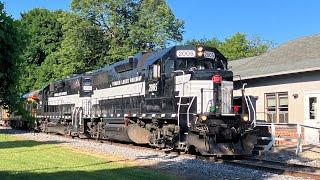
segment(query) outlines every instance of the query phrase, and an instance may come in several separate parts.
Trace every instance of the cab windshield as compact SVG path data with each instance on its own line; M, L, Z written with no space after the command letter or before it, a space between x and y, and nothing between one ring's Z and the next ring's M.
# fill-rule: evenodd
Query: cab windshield
M174 62L176 62L176 67L175 65L176 70L208 70L219 69L224 70L226 69L224 64L223 61L210 59L204 59L188 58L184 58L182 59L178 59Z

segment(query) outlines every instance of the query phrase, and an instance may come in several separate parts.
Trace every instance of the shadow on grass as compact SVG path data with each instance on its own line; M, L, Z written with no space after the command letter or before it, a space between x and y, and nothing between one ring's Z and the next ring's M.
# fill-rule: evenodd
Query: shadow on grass
M0 149L11 148L29 147L40 146L38 145L49 144L60 144L65 142L57 141L49 141L39 142L31 140L17 140L15 141L9 141L1 142L0 140Z
M41 145L46 144L57 144L66 143L68 142L62 141L42 141L40 142L32 140L14 140L10 139L6 140L4 136L4 140L6 141L0 141L0 149L13 148L28 147L32 147ZM19 130L8 128L3 128L3 126L0 130L0 135L5 135L3 136L9 135L8 138L12 134L21 134L30 133L27 131L23 130Z
M62 180L67 179L75 180L90 179L128 179L132 180L167 179L198 179L202 180L211 179L256 179L260 180L274 178L280 178L269 173L261 173L261 171L233 166L215 163L210 163L197 159L187 159L189 160L160 162L152 166L143 167L137 166L134 167L108 168L108 164L113 162L117 163L119 161L109 161L97 163L76 166L68 167L63 167L55 166L57 167L35 169L20 171L0 171L0 176L1 180L12 179L27 179L34 180L43 179L47 180L56 179ZM95 166L103 166L101 169L86 171L85 169Z
M68 179L80 180L85 179L122 179L138 180L151 179L177 179L172 176L167 175L157 172L159 173L152 172L152 171L137 167L125 167L123 168L109 169L107 168L93 171L77 170L72 171L72 170L63 171L49 172L41 172L41 170L29 171L18 172L14 171L0 171L0 176L2 180L21 179L40 180L44 179L46 180L57 179L61 180ZM110 163L108 161L104 163L86 165L89 166L93 166ZM80 167L71 167L74 168L82 168ZM87 167L81 166L85 168Z
M128 160L126 159L122 160L114 161L109 161L94 163L86 164L82 165L68 166L57 166L46 168L31 169L27 169L22 171L15 171L15 173L32 173L40 171L59 171L59 169L75 169L91 167L95 166L106 165L110 163L114 163L126 161ZM0 173L1 175L1 170Z
M12 129L11 127L0 127L0 134L21 134L30 133L26 130Z

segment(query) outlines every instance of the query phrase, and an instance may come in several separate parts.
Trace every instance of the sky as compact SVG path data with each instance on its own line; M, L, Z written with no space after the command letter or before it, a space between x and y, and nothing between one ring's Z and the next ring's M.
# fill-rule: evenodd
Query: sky
M277 45L284 43L290 40L309 35L320 33L320 0L166 0L177 18L184 20L185 24L184 40L216 37L221 40L229 37L238 31L250 35L259 35L262 39L272 41ZM20 18L20 13L30 10L36 7L41 7L53 10L57 9L70 10L71 0L0 0L5 3L6 11L16 19Z

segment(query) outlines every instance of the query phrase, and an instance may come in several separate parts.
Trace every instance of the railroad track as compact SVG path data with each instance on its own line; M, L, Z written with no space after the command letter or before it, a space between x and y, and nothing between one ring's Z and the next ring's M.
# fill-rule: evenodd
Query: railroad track
M278 161L272 161L254 158L244 157L243 159L239 160L224 160L224 163L227 163L233 165L260 170L274 173L279 174L292 176L299 177L315 179L320 179L320 168L318 167L308 166L296 164L291 164Z

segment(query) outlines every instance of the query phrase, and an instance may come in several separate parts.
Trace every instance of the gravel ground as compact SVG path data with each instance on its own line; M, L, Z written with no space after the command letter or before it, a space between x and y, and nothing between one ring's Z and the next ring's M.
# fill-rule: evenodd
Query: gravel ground
M87 141L79 139L74 139L61 136L39 133L30 133L22 131L8 129L6 130L2 129L1 133L10 133L25 139L46 142L56 142L60 144L80 149L85 149L90 151L112 155L119 156L136 161L139 165L167 172L183 177L186 179L273 179L304 179L300 178L282 175L274 174L262 171L256 170L219 163L210 162L186 155L178 155L174 153L167 154L161 151L158 151L148 148L137 147L128 145L111 144L110 142L102 143L94 141Z
M298 164L307 166L318 167L320 168L320 147L304 148L304 151L297 156L295 153L296 147L276 147L261 157L266 160L279 161L288 163L293 164Z

